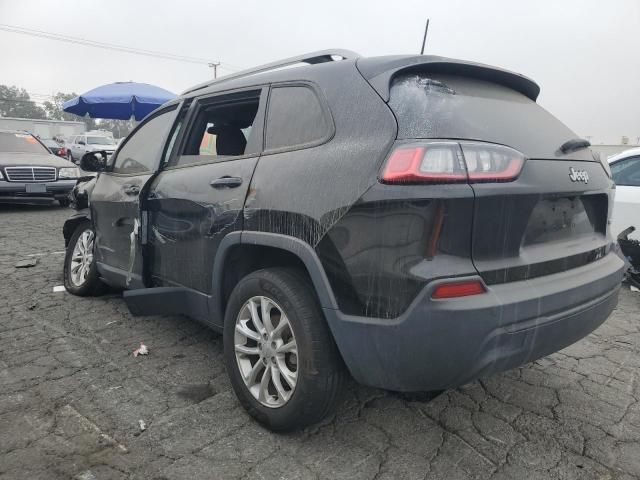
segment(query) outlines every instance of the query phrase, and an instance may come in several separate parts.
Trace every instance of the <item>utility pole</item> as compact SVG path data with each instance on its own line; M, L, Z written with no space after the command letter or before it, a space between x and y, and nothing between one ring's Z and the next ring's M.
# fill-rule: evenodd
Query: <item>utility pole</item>
M209 63L208 66L214 69L214 79L218 78L217 77L217 68L220 64L220 62L211 62L213 63Z
M421 51L420 52L421 55L425 54L424 53L426 42L429 25L429 19L427 19L425 29L424 34Z

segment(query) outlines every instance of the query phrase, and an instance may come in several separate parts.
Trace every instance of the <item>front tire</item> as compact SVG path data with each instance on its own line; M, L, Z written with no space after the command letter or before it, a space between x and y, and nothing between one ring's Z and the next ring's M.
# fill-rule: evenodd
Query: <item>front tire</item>
M345 369L310 283L304 274L294 269L273 268L254 272L243 278L233 290L226 309L223 340L225 362L232 386L241 404L258 422L275 431L287 431L302 428L320 421L335 408L344 381Z
M95 233L91 224L89 221L84 221L76 227L67 247L64 264L64 283L66 290L75 295L80 296L88 296L97 295L103 291L104 285L99 279L94 256Z

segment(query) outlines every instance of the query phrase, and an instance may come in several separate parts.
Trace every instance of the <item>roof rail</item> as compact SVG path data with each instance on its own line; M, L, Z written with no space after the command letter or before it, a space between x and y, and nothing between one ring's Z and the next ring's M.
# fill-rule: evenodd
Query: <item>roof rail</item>
M335 61L333 57L341 57L341 60L358 58L360 55L352 51L341 49L327 49L287 58L245 70L210 81L199 84L182 92L182 95L190 93L204 88L231 80L237 79L257 74L300 63L316 64Z

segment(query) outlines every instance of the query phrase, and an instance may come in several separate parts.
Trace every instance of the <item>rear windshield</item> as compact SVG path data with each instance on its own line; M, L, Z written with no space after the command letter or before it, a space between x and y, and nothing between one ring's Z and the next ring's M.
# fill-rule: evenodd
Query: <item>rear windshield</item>
M32 135L24 133L14 133L0 132L0 152L31 153L49 153L49 151L35 138Z
M113 139L109 137L95 136L88 136L87 138L87 142L88 144L109 145L114 145L115 143Z
M579 137L542 107L522 94L497 84L465 77L434 74L413 74L396 76L391 87L389 104L398 119L398 139L418 138L469 139L503 144L519 150L529 158L557 159L559 147L568 140ZM588 160L593 160L588 148L576 153Z

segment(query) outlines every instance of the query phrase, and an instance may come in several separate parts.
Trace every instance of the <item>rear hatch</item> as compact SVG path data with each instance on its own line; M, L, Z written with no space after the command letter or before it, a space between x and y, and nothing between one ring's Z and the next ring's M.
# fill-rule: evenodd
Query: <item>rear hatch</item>
M601 164L587 147L564 153L560 147L578 136L535 102L538 89L529 79L498 70L494 78L489 68L429 70L429 64L396 71L393 76L388 76L388 103L398 120L398 144L424 142L427 151L434 140L461 144L460 155L468 172L467 178L475 195L471 234L471 253L474 266L487 284L496 284L548 275L584 265L603 257L608 252L607 221L610 205L611 181ZM491 178L482 172L473 180L472 171L491 170L491 153L492 145L507 146L523 154L524 160L518 172L510 178ZM377 88L384 100L387 92ZM376 88L376 78L370 83Z

